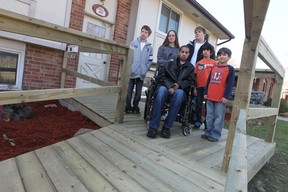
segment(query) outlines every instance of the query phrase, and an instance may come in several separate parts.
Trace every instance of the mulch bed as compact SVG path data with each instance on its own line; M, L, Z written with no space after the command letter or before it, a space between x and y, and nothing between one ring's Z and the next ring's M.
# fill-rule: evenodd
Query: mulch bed
M75 112L71 111L65 107L61 106L57 100L53 100L51 101L37 102L24 104L31 106L34 110L34 114L31 119L18 120L16 121L0 122L0 136L1 140L0 145L0 161L20 155L24 153L32 151L70 138L80 129L83 128L93 129L95 130L100 128L100 127L88 119L79 112Z

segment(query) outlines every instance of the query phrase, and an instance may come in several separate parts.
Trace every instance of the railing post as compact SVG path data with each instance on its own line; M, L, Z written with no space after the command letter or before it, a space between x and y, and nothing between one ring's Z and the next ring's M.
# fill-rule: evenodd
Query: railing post
M67 64L68 52L66 51L64 51L63 60L63 64L62 68L65 69L67 68ZM62 71L61 75L61 79L60 88L64 88L65 80L66 76L66 72L64 72Z
M131 65L134 52L134 51L130 46L128 53L125 58L123 63L122 72L121 70L120 86L121 88L118 97L116 111L115 123L123 123L124 114L126 98L127 94L129 78L131 69Z

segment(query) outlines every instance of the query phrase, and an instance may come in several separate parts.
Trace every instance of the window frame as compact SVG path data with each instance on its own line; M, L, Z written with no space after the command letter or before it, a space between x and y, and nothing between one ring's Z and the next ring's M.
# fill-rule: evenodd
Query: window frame
M0 51L3 52L7 52L5 53L11 54L18 55L18 57L15 71L16 73L15 78L16 76L15 84L10 84L0 83L0 90L20 90L22 89L22 85L24 69L24 63L25 51L10 49L5 48L1 47L0 46Z
M172 30L168 27L170 26L171 17L172 13L174 13L178 15L179 16L177 30L175 31L179 34L180 29L181 17L182 17L180 12L171 6L166 3L162 2L159 9L159 14L160 12L157 26L157 31L163 34L167 34L169 30ZM161 19L162 11L163 6L169 9L169 12L168 25L166 23L166 32L162 31L160 28ZM174 28L173 30L175 30Z

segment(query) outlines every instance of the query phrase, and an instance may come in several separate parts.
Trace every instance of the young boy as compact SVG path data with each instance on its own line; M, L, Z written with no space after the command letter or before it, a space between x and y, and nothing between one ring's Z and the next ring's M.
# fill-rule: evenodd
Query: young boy
M229 98L231 94L233 88L235 75L233 66L227 64L230 58L232 53L230 49L226 48L222 48L217 52L218 64L213 68L212 68L211 72L208 78L207 84L204 93L204 99L207 99L207 103L206 105L207 109L206 122L206 127L205 134L201 135L201 137L209 141L214 142L218 141L221 136L223 125L224 127L224 121L226 106L229 102Z
M130 46L134 47L134 52L133 59L132 63L127 95L126 102L125 113L127 114L132 113L141 115L140 114L139 104L141 97L141 93L143 85L143 82L147 72L149 69L152 63L153 57L153 49L151 45L152 44L147 41L147 39L151 34L152 32L149 26L145 25L141 27L141 30L140 37L139 37L131 42ZM133 102L133 108L131 105L133 89L136 84L136 91Z
M196 63L196 66L194 72L196 77L197 87L197 92L193 92L196 96L196 122L194 123L194 127L195 129L199 129L202 124L202 109L204 97L204 92L207 82L207 80L211 70L217 63L218 62L213 59L210 58L211 54L214 54L214 47L210 44L205 44L202 46L203 50L203 59L202 59Z

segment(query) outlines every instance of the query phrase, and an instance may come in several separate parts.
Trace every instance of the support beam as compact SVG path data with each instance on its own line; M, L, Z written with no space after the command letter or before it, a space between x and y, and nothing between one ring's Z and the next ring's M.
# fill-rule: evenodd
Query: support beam
M281 77L284 78L285 74L285 69L281 64L270 48L266 41L265 41L263 37L261 37L259 44L259 51L258 55L261 60L271 69L277 74Z

